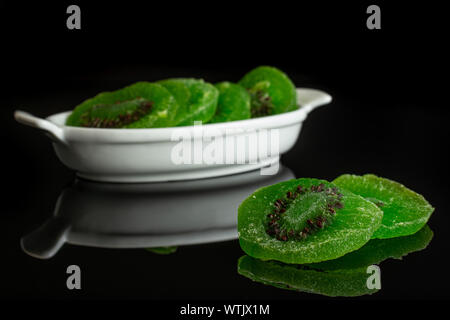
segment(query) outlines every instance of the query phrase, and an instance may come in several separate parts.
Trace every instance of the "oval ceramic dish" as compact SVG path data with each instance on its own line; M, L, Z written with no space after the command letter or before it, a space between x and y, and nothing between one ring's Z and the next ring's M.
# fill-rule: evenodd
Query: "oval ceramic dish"
M331 101L331 96L319 90L297 88L298 103L301 107L297 110L280 114L247 120L181 127L138 129L117 129L89 128L66 126L65 122L71 111L56 114L42 119L22 111L15 111L15 119L19 122L45 131L53 141L53 145L57 155L64 164L77 172L80 177L97 181L129 183L186 180L235 174L269 166L278 163L280 155L292 148L298 138L302 124L310 111ZM215 157L219 148L225 157Z

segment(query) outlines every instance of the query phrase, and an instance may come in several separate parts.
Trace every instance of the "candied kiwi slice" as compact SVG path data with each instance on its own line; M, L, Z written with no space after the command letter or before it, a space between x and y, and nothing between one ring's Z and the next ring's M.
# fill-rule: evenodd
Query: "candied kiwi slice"
M119 102L113 105L105 105L101 104L93 106L89 111L81 115L82 127L109 128L122 128L146 116L152 109L153 102L140 98Z
M333 183L352 192L361 196L377 205L384 213L383 219L380 228L374 233L373 238L383 239L409 235L415 233L423 227L429 219L434 209L425 199L424 197L409 189L400 183L371 174L367 174L362 176L345 174L335 179Z
M216 112L214 116L210 122L212 123L232 121L247 119L251 118L250 103L250 96L248 92L240 85L229 82L222 82L215 85L215 86L219 91L219 98Z
M157 82L159 84L165 87L175 98L179 106L178 110L175 116L174 124L176 125L180 123L184 119L185 115L189 112L189 106L191 97L191 93L189 89L185 83L176 79L164 79L166 80L161 80Z
M92 98L85 101L76 107L68 118L66 124L70 126L88 126L106 128L139 128L168 127L174 125L174 119L178 108L178 104L173 95L165 88L161 85L147 82L139 82L122 89L111 92L103 92Z
M190 93L190 97L186 108L180 108L176 116L177 124L179 126L186 126L193 125L195 121L200 121L203 123L208 123L214 115L216 111L218 101L219 93L217 89L212 84L208 83L201 79L183 78L168 79L176 83L184 84L188 89Z
M287 181L259 189L245 200L238 209L238 231L241 248L249 255L264 260L276 260L288 263L310 263L333 259L360 248L370 239L373 233L380 225L383 213L378 207L369 201L346 190L342 190L325 180L302 178Z
M251 107L252 117L259 117L291 111L297 108L297 99L296 90L294 85L287 75L277 68L266 66L260 66L247 73L238 83L247 89L251 97Z
M324 272L313 269L305 268L301 265L290 264L286 264L276 261L264 261L247 256L243 256L238 261L238 273L256 282L282 289L317 294L334 297L342 296L347 297L359 296L376 293L379 289L369 289L366 283L368 275L365 268L358 268L347 270L340 272Z

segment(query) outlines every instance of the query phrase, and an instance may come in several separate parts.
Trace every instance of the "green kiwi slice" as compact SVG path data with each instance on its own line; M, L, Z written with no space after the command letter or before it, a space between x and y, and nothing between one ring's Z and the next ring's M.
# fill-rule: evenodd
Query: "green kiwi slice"
M186 126L193 125L195 121L200 121L203 123L207 123L215 114L218 102L219 92L212 84L206 82L201 79L183 78L178 78L174 79L167 79L174 83L180 83L184 85L189 89L190 97L186 107L180 108L176 116L177 124L179 126Z
M229 82L222 82L215 85L215 86L219 91L219 98L216 112L214 116L210 121L212 123L232 121L247 119L251 118L250 103L250 96L248 92L240 85Z
M176 99L179 106L178 110L175 116L174 124L176 125L180 123L184 118L189 111L189 106L191 97L191 93L189 89L186 84L181 81L174 79L167 79L156 82L165 87Z
M304 178L287 181L259 189L242 202L238 210L238 231L241 248L250 256L264 260L276 260L288 263L300 264L318 262L338 258L349 252L359 249L368 241L381 222L383 213L376 205L369 201L344 189L340 189L334 185L324 180Z
M312 269L300 265L286 264L276 261L264 261L247 256L243 256L238 261L238 273L254 281L267 285L283 289L335 297L339 296L350 297L372 294L380 290L377 289L368 289L366 282L368 277L367 268L358 268L337 272L325 272Z
M422 196L409 189L403 185L397 182L370 174L362 176L345 174L335 179L333 183L365 198L376 204L384 213L383 219L380 228L374 233L373 238L378 238L382 239L403 236L413 234L422 228L428 221L434 209Z
M176 252L178 247L176 246L171 246L167 247L160 247L150 248L146 248L147 251L158 254L162 255L166 255L171 254Z
M94 97L85 101L76 107L67 119L66 124L70 126L75 126L105 128L143 128L164 127L173 126L175 115L178 109L178 105L173 95L161 85L145 82L139 82L117 91L101 93Z
M433 237L433 231L426 225L413 235L387 239L372 239L360 249L349 253L337 259L307 265L308 267L319 270L326 271L333 271L354 268L358 268L380 263L390 258L397 259L401 259L408 254L425 249L429 244Z
M240 85L247 89L251 97L251 107L252 117L259 117L291 111L297 108L297 102L296 89L294 85L287 75L277 68L266 66L260 66L247 73L239 82Z

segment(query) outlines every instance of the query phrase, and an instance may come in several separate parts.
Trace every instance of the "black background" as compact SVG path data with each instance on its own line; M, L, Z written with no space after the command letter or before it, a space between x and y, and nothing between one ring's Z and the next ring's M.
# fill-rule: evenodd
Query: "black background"
M252 282L236 274L236 261L242 254L237 241L181 248L172 256L159 256L140 250L111 250L66 246L52 260L42 261L26 256L19 247L20 237L40 225L51 213L60 190L73 180L74 174L58 161L47 138L33 129L19 125L13 120L13 111L20 108L41 117L72 108L83 100L101 91L112 90L137 81L183 76L201 77L210 82L225 80L237 81L246 71L261 64L276 66L287 72L297 86L322 89L333 96L333 103L310 113L296 146L281 159L299 177L316 177L330 180L343 173L373 173L399 181L422 194L436 209L429 224L436 236L427 250L409 256L403 261L389 261L383 264L383 289L377 294L356 300L399 299L449 299L448 282L443 258L449 250L448 185L448 108L444 56L442 45L446 40L441 14L443 9L432 3L420 6L409 3L390 4L378 1L382 12L382 30L366 29L366 8L372 2L337 4L322 2L307 3L303 1L267 3L260 2L148 3L91 3L78 1L82 14L82 30L67 30L66 23L68 1L57 4L28 3L4 3L0 4L1 60L2 92L0 97L1 119L7 125L2 131L3 202L2 219L2 263L1 297L17 299L54 298L62 299L101 298L176 299L180 304L192 300L249 299L290 300L294 306L297 300L327 298L319 296L284 291ZM78 264L83 271L83 289L77 293L65 289L65 269L70 264Z

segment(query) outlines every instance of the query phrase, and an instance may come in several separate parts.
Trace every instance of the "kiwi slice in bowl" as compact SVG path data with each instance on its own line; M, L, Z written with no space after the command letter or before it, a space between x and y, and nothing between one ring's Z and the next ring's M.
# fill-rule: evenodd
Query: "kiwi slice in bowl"
M198 121L205 123L209 122L214 115L217 107L219 92L212 84L208 83L201 79L187 78L174 78L172 79L167 79L172 83L179 83L184 85L188 89L190 94L187 103L180 108L175 118L177 122L177 126L189 126L194 124L194 122Z
M286 74L277 68L266 66L260 66L247 73L239 82L240 85L247 89L251 97L251 107L252 117L259 117L291 111L297 108L297 100L296 89L293 83Z
M210 121L212 123L232 121L248 119L251 117L250 98L250 94L240 85L229 82L223 82L215 84L215 86L219 91L219 98L216 112L214 116Z
M384 213L383 219L379 229L374 233L373 238L378 238L383 239L409 235L415 233L419 230L426 224L434 210L434 208L426 201L424 197L401 184L397 182L371 174L367 174L362 176L345 174L335 179L333 183L352 192L361 196L377 205Z
M184 118L189 111L189 106L191 97L191 93L189 89L186 84L178 79L167 79L156 82L166 88L175 98L179 106L179 107L175 116L174 124L176 125L182 122Z
M305 178L301 178L283 182L259 189L242 202L238 210L238 231L240 246L250 256L264 260L277 260L282 262L300 264L318 262L337 258L347 253L358 249L368 242L375 231L381 223L383 212L373 203L363 198L324 180Z
M158 84L146 82L137 82L137 83L116 91L110 92L103 92L92 98L85 101L76 107L66 120L66 125L71 126L91 127L100 128L151 128L173 126L176 112L178 108L178 104L173 95L165 88Z

